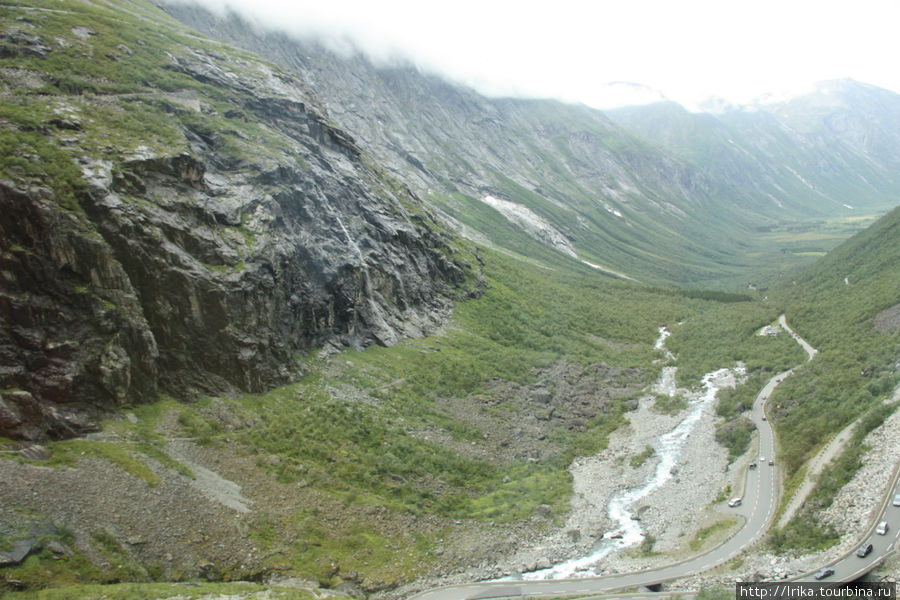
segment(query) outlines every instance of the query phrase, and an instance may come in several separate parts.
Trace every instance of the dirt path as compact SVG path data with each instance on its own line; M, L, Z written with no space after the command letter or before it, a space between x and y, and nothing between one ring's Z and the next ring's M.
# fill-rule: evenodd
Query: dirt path
M854 421L834 436L824 448L809 461L806 474L803 481L794 493L781 516L776 524L777 529L785 526L804 503L816 485L818 476L831 461L842 452L847 442L850 438L858 421Z
M846 444L852 436L853 431L860 419L857 419L834 436L820 452L809 460L807 471L802 482L795 492L776 524L777 529L784 527L802 506L811 492L815 487L818 477L827 465L843 451ZM810 346L788 327L783 314L779 318L779 324L789 332L794 338L806 351L811 361L818 351ZM884 402L888 403L900 400L900 387L898 387L892 397Z

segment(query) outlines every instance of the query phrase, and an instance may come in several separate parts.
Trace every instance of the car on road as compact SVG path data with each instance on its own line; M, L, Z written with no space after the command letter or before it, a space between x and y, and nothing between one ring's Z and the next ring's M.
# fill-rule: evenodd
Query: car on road
M900 506L900 494L896 494L893 499L893 503L892 501L893 506Z
M856 555L859 557L864 558L872 551L873 547L872 543L865 543L857 550Z
M742 502L742 498L740 497L736 497L731 499L728 503L729 508L730 507L735 507L740 506Z
M888 523L885 521L881 521L876 528L875 533L879 535L886 535L886 534L888 530Z
M774 465L774 460L770 459L768 462L769 467Z
M749 464L749 469L755 469L757 467L757 463L754 462Z
M763 414L762 419L763 421L767 421L767 417L764 415Z
M816 580L820 580L828 577L835 573L832 568L822 568L813 575Z

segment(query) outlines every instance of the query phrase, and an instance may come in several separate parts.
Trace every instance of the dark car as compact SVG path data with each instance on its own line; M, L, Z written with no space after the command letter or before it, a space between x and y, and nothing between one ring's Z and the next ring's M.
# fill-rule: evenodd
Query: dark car
M867 556L873 549L873 545L870 543L866 543L859 548L856 553L857 556L862 558Z
M823 568L816 572L814 576L815 580L820 580L828 577L835 573L832 568Z

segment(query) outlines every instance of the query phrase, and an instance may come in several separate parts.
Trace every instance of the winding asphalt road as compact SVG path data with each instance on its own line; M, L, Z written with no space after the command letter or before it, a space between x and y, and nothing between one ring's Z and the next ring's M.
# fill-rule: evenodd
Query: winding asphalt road
M780 492L780 484L777 465L769 465L767 461L775 456L774 432L765 416L765 405L776 386L793 373L792 369L773 376L757 395L750 415L759 432L759 454L758 467L747 471L743 503L733 510L745 518L744 526L732 537L722 544L706 553L657 569L591 578L526 581L490 581L436 588L412 596L410 600L470 600L496 598L515 598L533 596L565 596L603 593L619 589L646 586L697 574L712 568L734 557L763 535L771 525ZM872 534L873 552L865 559L852 560L853 556L845 557L832 565L836 572L832 579L845 580L856 571L864 572L876 561L896 548L900 531L900 508L889 505L892 494L884 501L883 511L890 520L890 535L880 536ZM817 351L788 328L784 315L780 315L779 322L803 347L811 361ZM892 486L900 494L900 471L894 475ZM810 578L808 574L797 579Z

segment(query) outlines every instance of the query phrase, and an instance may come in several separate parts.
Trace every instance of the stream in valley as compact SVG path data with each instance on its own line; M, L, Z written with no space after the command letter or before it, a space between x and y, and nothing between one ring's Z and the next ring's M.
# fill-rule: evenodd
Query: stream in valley
M598 563L611 553L624 548L639 545L645 536L635 510L639 502L662 487L673 478L682 457L682 451L687 441L706 412L712 408L718 391L726 387L733 387L736 375L740 375L741 367L734 369L723 368L705 375L702 379L702 389L698 391L678 390L675 381L676 367L668 366L663 368L660 378L652 388L655 393L671 396L683 394L688 402L687 412L673 429L647 442L654 450L653 460L657 461L656 467L642 484L615 492L607 502L607 513L614 526L599 539L589 554L560 562L548 568L522 573L522 579L530 580L596 576ZM668 359L675 358L664 347L664 342L669 333L667 329L661 327L659 337L654 347L665 352Z

